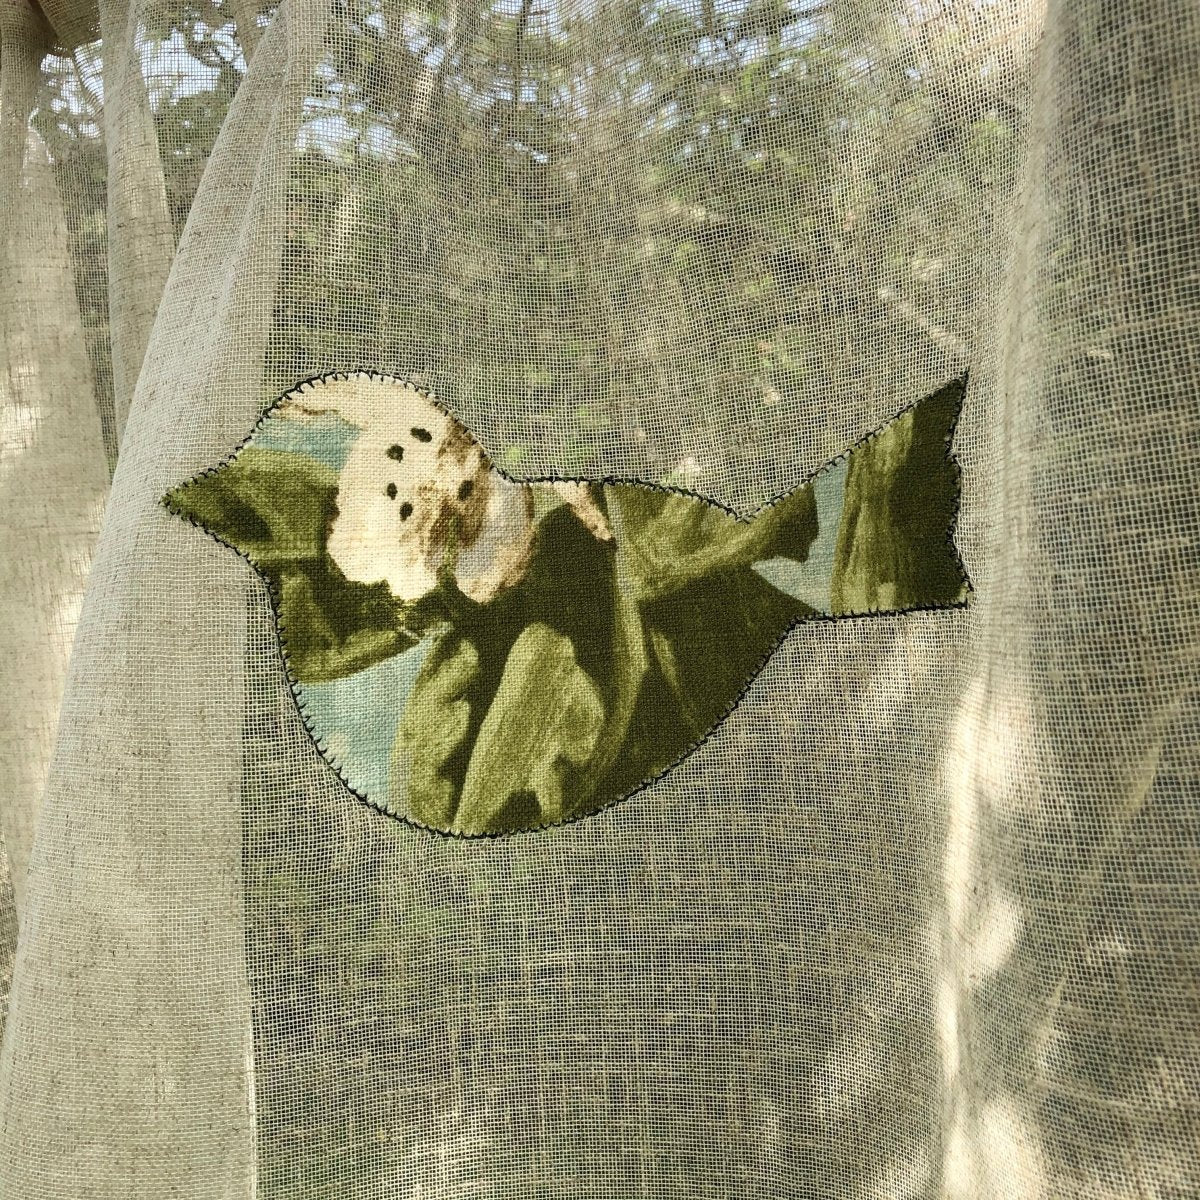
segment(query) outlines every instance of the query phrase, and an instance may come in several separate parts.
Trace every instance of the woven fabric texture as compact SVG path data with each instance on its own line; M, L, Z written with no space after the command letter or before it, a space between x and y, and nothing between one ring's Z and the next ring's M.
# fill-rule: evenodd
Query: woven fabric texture
M1177 1200L1200 1193L1200 704L1200 413L1196 356L1200 196L1200 8L1147 1L654 0L638 3L101 0L98 9L0 0L0 834L0 985L8 996L0 1062L0 1195L7 1200L479 1200L883 1198L926 1200ZM792 488L907 406L970 371L953 449L963 473L955 540L973 589L966 608L798 624L715 735L668 775L620 805L555 828L469 841L398 823L358 802L314 747L289 690L265 583L247 563L165 510L161 497L234 453L273 401L306 378L366 370L430 386L510 478L618 478L685 488L744 515Z

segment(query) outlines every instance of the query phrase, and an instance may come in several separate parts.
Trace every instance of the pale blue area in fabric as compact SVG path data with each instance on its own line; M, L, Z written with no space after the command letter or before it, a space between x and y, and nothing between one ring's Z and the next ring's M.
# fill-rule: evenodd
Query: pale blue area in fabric
M429 637L410 649L347 677L330 681L302 685L303 701L312 725L318 730L331 756L338 764L353 789L363 795L378 797L387 796L390 758L400 717L432 641Z
M819 612L828 612L831 607L831 584L848 463L843 462L819 475L813 482L814 496L817 506L819 533L810 549L807 561L801 563L783 556L754 564L754 570L776 588L810 605Z
M264 422L254 435L253 442L255 448L304 454L339 472L343 467L348 453L360 430L334 414L322 414L314 417L303 419L273 415Z

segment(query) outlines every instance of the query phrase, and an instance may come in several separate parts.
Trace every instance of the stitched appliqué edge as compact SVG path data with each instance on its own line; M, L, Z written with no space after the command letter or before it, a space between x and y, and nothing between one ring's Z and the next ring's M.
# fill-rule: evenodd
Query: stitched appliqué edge
M506 831L466 832L438 829L395 811L355 787L334 752L326 745L308 712L303 696L303 686L293 674L287 650L287 629L281 617L281 598L276 584L250 554L210 530L171 502L170 496L226 468L250 445L258 431L288 400L327 382L361 378L411 387L450 418L461 423L459 416L428 388L411 379L369 369L327 372L310 377L282 394L263 410L246 436L220 462L195 473L160 499L164 508L248 562L266 589L285 678L308 739L343 787L359 802L400 824L437 837L471 842L520 837L570 826L616 807L653 786L714 738L749 693L773 656L799 626L819 623L855 621L920 612L949 612L966 608L975 591L955 540L961 504L961 465L951 447L965 401L970 371L955 375L919 399L908 404L816 470L745 514L696 490L622 476L583 477L566 475L516 476L496 465L489 455L489 465L504 479L518 485L577 483L637 487L699 499L745 524L828 472L836 468L925 401L958 383L953 413L944 441L946 458L952 469L955 503L944 537L963 580L963 597L950 603L875 609L836 614L818 613L798 617L787 625L752 669L740 691L700 738L689 745L667 765L625 793L587 811L541 825Z

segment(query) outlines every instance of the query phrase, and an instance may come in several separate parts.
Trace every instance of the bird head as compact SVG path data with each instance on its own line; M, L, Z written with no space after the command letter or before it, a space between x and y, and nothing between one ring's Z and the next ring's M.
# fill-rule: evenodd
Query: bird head
M531 551L533 531L532 503L528 488L511 482L498 473L464 426L416 386L362 374L324 378L286 396L277 413L284 419L305 421L332 413L358 430L341 470L327 545L330 556L349 580L369 584L383 581L396 600L414 601L435 589L448 569L465 595L482 603L522 578Z

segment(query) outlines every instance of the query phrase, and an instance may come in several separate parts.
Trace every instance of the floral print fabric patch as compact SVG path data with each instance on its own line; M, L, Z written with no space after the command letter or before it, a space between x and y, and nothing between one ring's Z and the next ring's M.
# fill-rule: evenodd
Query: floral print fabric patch
M428 394L399 379L357 372L306 381L271 407L236 455L165 496L166 506L246 557L268 583L292 691L317 746L353 793L386 813L446 833L475 836L541 828L597 811L664 773L712 733L795 624L810 619L962 605L969 588L951 539L958 501L958 472L948 448L966 383L958 379L913 407L809 480L744 520L698 494L635 481L514 481L496 468L464 427Z

